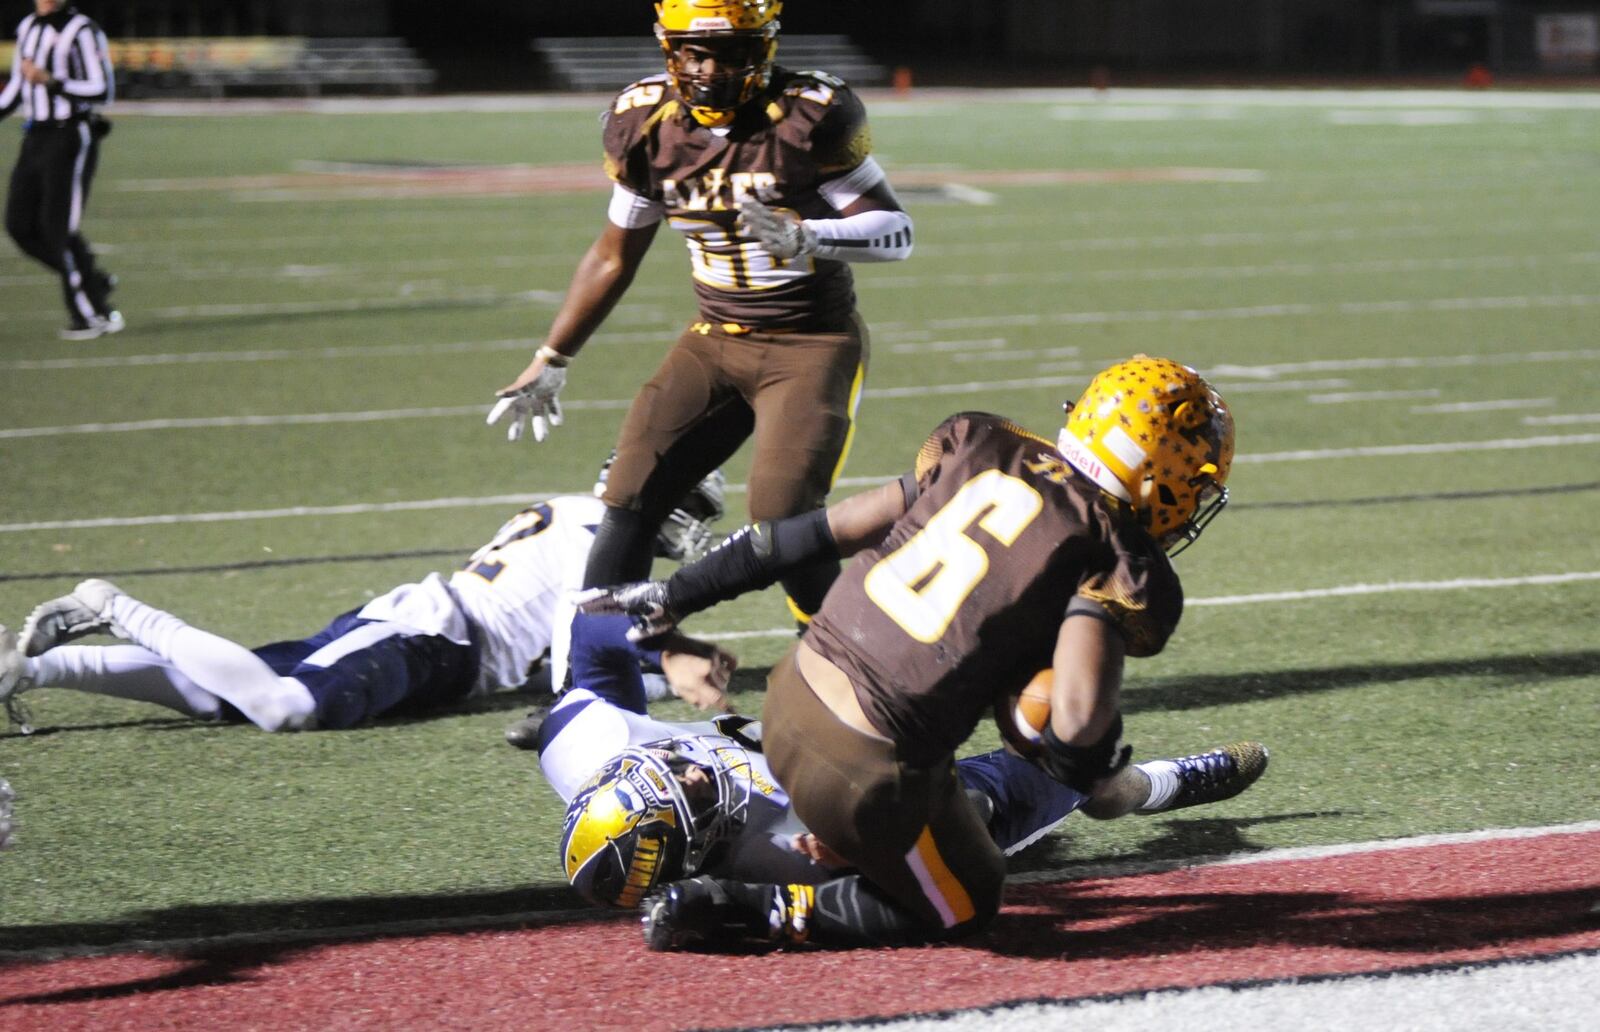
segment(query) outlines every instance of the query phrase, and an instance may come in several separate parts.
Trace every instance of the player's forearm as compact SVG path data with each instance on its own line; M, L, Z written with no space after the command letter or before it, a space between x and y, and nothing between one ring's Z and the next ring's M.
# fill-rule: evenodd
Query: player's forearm
M913 224L909 214L900 210L871 210L838 219L807 219L801 224L817 238L814 253L817 257L850 262L882 262L903 260L909 257L914 247Z
M609 232L593 245L580 261L563 302L545 339L545 346L569 358L575 355L603 323L629 288L653 236L653 230L641 240L631 237L626 241L611 238Z
M830 529L826 510L817 510L797 516L745 526L732 534L703 558L679 568L666 582L666 605L676 617L683 617L775 583L786 573L816 560L841 557Z

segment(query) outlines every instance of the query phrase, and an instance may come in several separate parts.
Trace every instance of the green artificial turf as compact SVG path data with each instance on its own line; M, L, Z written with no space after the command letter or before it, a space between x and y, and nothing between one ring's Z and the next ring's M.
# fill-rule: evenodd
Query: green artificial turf
M1144 758L1253 737L1270 744L1273 768L1251 793L1213 809L1101 824L1077 817L1016 863L1028 869L1600 819L1600 580L1525 581L1600 571L1600 351L1597 347L1600 111L1544 106L1203 103L1179 107L1131 93L1108 99L930 99L873 105L876 151L893 178L956 182L987 193L983 205L907 188L919 244L910 262L858 269L858 294L875 333L869 389L842 493L904 471L926 431L957 409L998 410L1046 434L1092 371L1141 349L1208 370L1233 404L1239 428L1233 507L1178 564L1192 606L1165 654L1129 665L1128 736ZM85 345L58 343L55 284L13 250L0 253L0 621L16 626L32 605L98 573L201 626L252 644L307 634L379 591L460 562L515 506L480 498L587 490L632 394L693 312L682 246L664 231L630 295L571 372L567 423L543 446L508 444L481 420L494 391L521 370L603 215L603 192L466 198L366 196L314 163L566 164L598 161L594 111L122 118L108 142L86 229L120 277L127 332ZM529 700L509 694L467 712L336 733L269 736L243 726L208 726L128 703L46 689L28 697L41 733L0 736L0 774L16 786L17 848L0 857L0 949L330 926L570 906L555 858L561 808L530 760L499 739ZM781 632L788 618L771 592L698 617L691 630ZM78 432L82 424L391 412L362 421ZM762 673L788 643L780 633L731 640L745 661L733 702L758 712ZM1109 182L1004 183L1007 169L1123 173ZM1144 181L1146 170L1231 170L1192 182ZM247 516L342 505L367 512ZM1410 588L1328 596L1327 589L1399 584ZM741 452L727 473L740 486L749 458ZM1401 122L1412 107L1450 116ZM986 722L968 747L995 746ZM446 499L442 508L371 508Z

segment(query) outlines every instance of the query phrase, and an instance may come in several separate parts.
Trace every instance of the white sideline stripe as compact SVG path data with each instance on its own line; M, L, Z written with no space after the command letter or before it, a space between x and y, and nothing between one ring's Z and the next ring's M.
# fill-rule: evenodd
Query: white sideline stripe
M486 415L491 404L345 412L242 416L191 417L4 429L0 429L0 440L91 434L142 432L149 431L362 423L398 420ZM983 391L1024 390L1053 386L1075 386L1082 377L1058 376L863 390L863 397L889 399L969 394ZM1315 387L1344 386L1343 380L1256 382L1225 386L1227 394L1293 391ZM631 404L631 399L595 399L564 402L563 409L574 411L626 410Z
M130 952L174 952L205 948L427 934L460 929L490 929L528 924L619 919L618 913L595 907L575 910L533 911L476 917L418 919L316 929L290 929L165 940L131 940L95 946L44 947L39 949L0 951L0 961L29 962ZM1245 865L1325 859L1342 856L1483 842L1532 839L1560 835L1585 834L1600 831L1600 820L1544 827L1495 829L1312 847L1293 847L1182 860L1117 862L1105 864L1072 865L1009 875L1007 881L1019 884L1106 879L1190 868Z
M1007 876L1009 882L1023 883L1120 877L1193 867L1243 866L1266 863L1308 861L1382 852L1496 841L1524 840L1560 835L1588 834L1600 831L1600 820L1554 826L1490 829L1331 845L1274 849L1256 853L1235 853L1184 861L1135 861L1074 865Z
M1600 570L1507 578L1461 578L1444 581L1417 581L1343 585L1326 588L1232 596L1216 596L1186 599L1185 605L1191 607L1218 607L1397 593L1511 588L1600 581ZM700 632L707 638L718 640L733 640L793 636L795 632L792 627L720 632L708 630Z
M43 521L0 524L0 533L239 521L270 518L361 514L514 504L524 505L563 493L585 493L586 488L568 492L549 492L512 495L470 496L383 503L355 503L331 506L299 506L286 508ZM1237 456L1234 464L1255 462L1312 461L1339 458L1405 455L1565 446L1600 443L1600 433L1489 441L1336 449ZM897 474L868 477L858 476L836 480L837 487L876 486L894 478ZM730 494L746 491L746 484L729 484L726 489ZM478 413L483 410L473 407L462 411ZM578 408L578 402L564 406L569 409ZM596 407L603 403L586 403Z

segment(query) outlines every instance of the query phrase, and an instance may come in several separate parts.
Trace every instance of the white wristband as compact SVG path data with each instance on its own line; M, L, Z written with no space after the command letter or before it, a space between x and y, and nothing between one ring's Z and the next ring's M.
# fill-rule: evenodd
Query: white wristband
M536 356L546 360L547 365L558 368L566 367L570 362L573 356L565 355L546 345L541 345L536 352Z

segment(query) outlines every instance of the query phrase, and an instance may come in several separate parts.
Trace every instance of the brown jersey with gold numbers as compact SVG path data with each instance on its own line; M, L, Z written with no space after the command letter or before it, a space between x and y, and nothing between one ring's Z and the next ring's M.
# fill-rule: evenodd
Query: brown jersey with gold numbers
M1180 583L1166 556L1125 507L1068 466L1052 444L995 415L963 412L943 422L923 445L916 467L918 496L881 544L858 555L836 582L807 634L807 643L852 678L865 713L910 762L933 762L962 744L998 695L1021 686L1037 671L1051 665L1057 635L1074 595L1100 603L1125 640L1128 656L1150 656L1160 651L1180 619L1183 601Z
M684 235L690 253L693 281L703 320L762 330L832 331L844 328L855 305L853 278L846 263L809 257L784 261L771 257L754 238L739 234L735 226L738 202L751 196L774 208L794 211L802 218L836 218L838 214L818 191L819 184L855 170L870 154L870 137L862 103L842 81L820 72L793 72L775 67L767 94L741 108L733 124L717 131L696 123L663 74L643 79L619 93L603 120L606 174L631 192L665 206L669 225Z

